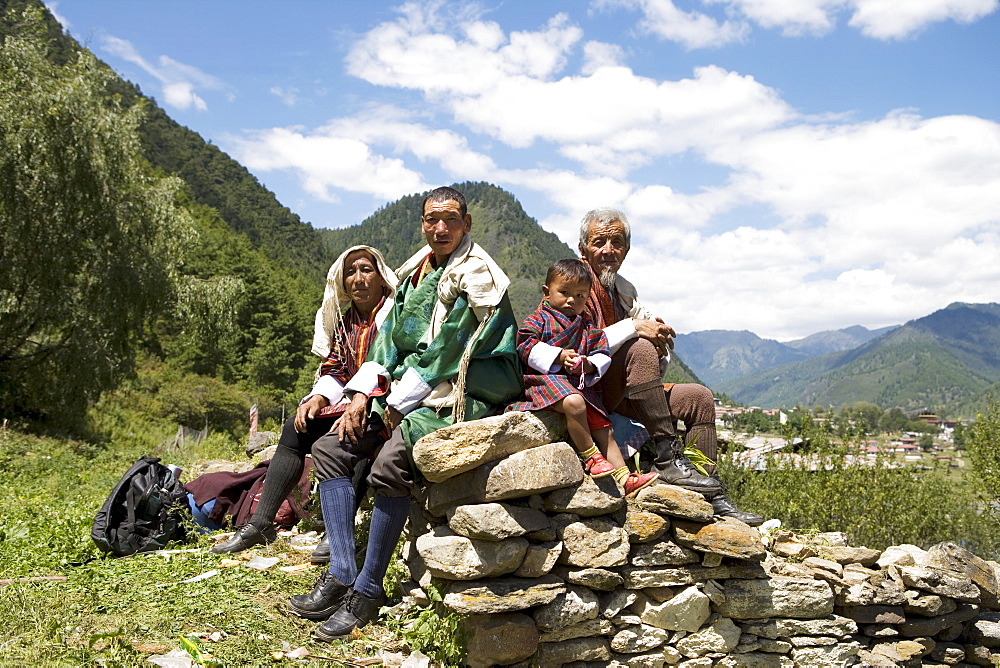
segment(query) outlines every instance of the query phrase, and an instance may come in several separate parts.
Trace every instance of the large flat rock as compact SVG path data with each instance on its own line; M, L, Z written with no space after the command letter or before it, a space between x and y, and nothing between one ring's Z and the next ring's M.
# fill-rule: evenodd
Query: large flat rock
M414 444L412 452L414 463L429 482L441 482L482 465L520 451L548 443L550 439L549 430L543 421L533 413L523 412L510 412L477 420L448 426L426 435Z
M834 593L825 581L810 579L783 577L778 576L762 580L727 580L724 585L725 602L717 606L718 611L726 617L741 619L757 619L773 617L808 618L821 618L831 614L834 608Z
M566 587L562 580L552 575L548 575L537 578L500 578L470 582L452 582L448 587L443 601L445 606L451 610L463 614L493 614L507 612L514 612L549 603L557 596L565 591Z

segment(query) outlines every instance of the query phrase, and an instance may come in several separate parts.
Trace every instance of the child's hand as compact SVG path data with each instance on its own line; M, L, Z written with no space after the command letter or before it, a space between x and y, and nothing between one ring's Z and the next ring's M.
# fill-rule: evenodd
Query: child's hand
M583 359L575 350L569 349L563 349L559 357L560 362L565 370L569 373L575 375L580 373L579 367Z

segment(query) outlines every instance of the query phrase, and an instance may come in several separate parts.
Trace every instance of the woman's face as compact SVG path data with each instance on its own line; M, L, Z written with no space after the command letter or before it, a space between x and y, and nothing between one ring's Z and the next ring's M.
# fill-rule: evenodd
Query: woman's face
M385 285L385 281L378 271L374 259L369 252L361 250L350 253L345 261L344 270L344 289L360 312L365 315L369 315L382 297Z

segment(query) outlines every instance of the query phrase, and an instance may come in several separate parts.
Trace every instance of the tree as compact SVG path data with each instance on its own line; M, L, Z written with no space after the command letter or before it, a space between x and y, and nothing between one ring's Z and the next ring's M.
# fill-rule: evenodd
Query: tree
M968 430L966 428L963 422L959 420L956 422L952 438L953 443L956 450L964 450L966 446Z
M986 413L977 414L977 420L966 433L966 447L975 475L973 481L989 500L1000 499L1000 402L992 397L988 397Z
M910 421L900 408L894 407L886 412L881 418L879 422L880 429L884 432L890 433L903 431L909 426Z
M932 435L928 433L924 433L919 437L918 442L918 446L924 451L930 450L933 446L934 440Z
M3 19L12 28L0 46L0 379L0 408L28 415L69 414L132 372L137 337L153 317L172 305L177 264L191 229L186 213L175 204L179 180L154 176L142 157L137 130L143 114L139 104L126 109L107 89L115 75L83 49L61 66L47 59L46 27L40 9L11 10Z

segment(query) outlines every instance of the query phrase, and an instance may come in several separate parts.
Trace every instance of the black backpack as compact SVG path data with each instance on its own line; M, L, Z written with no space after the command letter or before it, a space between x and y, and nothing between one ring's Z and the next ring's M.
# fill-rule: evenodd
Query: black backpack
M169 541L182 539L185 535L182 523L187 506L187 493L183 486L175 477L171 469L160 463L160 458L144 457L133 465L117 483L95 518L91 535L100 550L119 556L125 556L140 552L162 549Z

